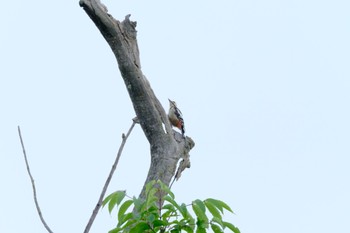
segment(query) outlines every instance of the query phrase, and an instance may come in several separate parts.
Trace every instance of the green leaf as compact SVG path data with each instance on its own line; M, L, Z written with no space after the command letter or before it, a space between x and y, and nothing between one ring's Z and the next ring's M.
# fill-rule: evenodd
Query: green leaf
M196 230L196 233L206 233L206 229L204 228L199 228L199 226Z
M187 218L188 220L188 224L194 231L195 227L195 219L190 215L188 216L191 218Z
M102 203L102 207L104 207L107 203L112 201L112 203L113 201L115 206L115 204L119 205L123 198L125 197L126 193L125 191L118 191L114 192L109 195L104 199Z
M134 226L134 227L130 229L129 233L140 233L145 231L146 230L152 229L151 228L147 223L143 222L139 222L139 223Z
M196 215L198 219L198 220L202 220L206 225L208 222L208 218L205 213L205 206L203 202L200 200L198 199L192 202L192 208Z
M188 212L186 204L182 203L179 208L180 212L185 219L193 219L192 215Z
M175 199L175 195L173 193L167 185L160 181L157 182L160 184L161 190L165 191L168 195L170 195L171 198Z
M164 212L161 217L162 220L167 221L168 221L168 218L175 217L179 216L178 215L177 212L171 211L167 210L169 211Z
M177 220L172 221L170 222L166 220L164 221L167 221L167 226L173 226L173 228L178 228L182 226L182 224Z
M213 216L214 217L221 219L222 219L222 217L219 211L216 206L211 203L212 202L204 201L205 206L206 206L209 211Z
M211 221L217 223L221 226L222 229L226 228L225 227L223 223L222 219L221 219L214 217L213 218Z
M174 227L174 228L170 230L170 233L181 233L181 229L177 226Z
M172 197L167 195L167 196L164 197L164 200L168 202L174 206L174 207L180 211L183 216L182 210L178 204Z
M204 202L198 199L194 200L196 201L192 201L195 203L200 207L203 212L205 212L206 208Z
M133 213L129 213L125 215L119 220L121 221L118 221L117 227L121 227L123 228L127 225L131 225L128 223L135 221L137 221L133 219Z
M133 218L133 213L131 213L133 212L129 213L125 215L124 216L118 224L117 227L121 227L119 228L122 229L122 230L136 223L137 221L137 220Z
M149 223L153 223L153 222L156 218L154 214L149 214L147 217L147 222Z
M133 197L133 200L136 211L141 212L141 211L143 207L145 202L144 200L139 198Z
M134 200L128 200L124 202L120 207L118 213L118 222L122 221L122 217L123 219L125 215L125 213L134 202L132 201Z
M181 229L187 232L189 232L193 233L195 229L196 226L195 221L192 217L192 216L190 216L191 218L186 219L182 219L179 221L176 220L169 224L167 225L178 225L182 228Z
M173 229L169 232L172 233L181 233L181 231L177 229Z
M205 219L206 217L205 213L204 213L198 205L194 204L192 204L192 208L194 211L196 215L199 219Z
M196 226L197 224L197 228L204 228L205 229L209 227L209 225L208 221L203 220L199 219L197 219Z
M164 226L168 225L165 223L167 222L157 219L153 221L153 226L154 228Z
M151 189L148 193L146 197L146 206L149 207L153 205L157 202L158 199L155 194L157 193L157 189Z
M211 223L211 227L214 232L215 233L223 233L223 232L220 226L217 225L213 223Z
M183 226L182 225L182 230L186 231L188 233L193 233L194 232L192 227L191 227L187 225Z
M221 211L222 214L223 212L223 208L231 212L232 213L234 213L230 207L224 202L223 201L211 198L209 198L204 201L207 202L208 202L212 204Z
M147 196L151 189L153 189L156 182L157 181L153 180L149 182L146 184L145 190L146 196Z
M110 214L115 206L115 205L119 205L121 201L122 201L126 194L126 192L124 191L117 191L111 194L102 202L102 206L106 205L109 202L108 207L109 212Z
M236 233L240 233L240 230L232 224L228 222L223 222L223 225L228 228L233 232Z
M118 228L115 228L109 231L108 233L118 233L122 231L122 229L121 229L117 227Z
M105 198L102 203L102 207L103 207L108 203L115 193L114 191L113 193L112 193Z
M158 207L154 206L152 206L146 210L144 210L141 214L142 216L147 217L147 216L152 214L153 215L154 215L156 219L159 219L159 211Z
M205 213L205 207L202 201L197 201L197 200L192 202L192 208L197 217L198 221L197 220L197 225L200 229L200 226L207 225L208 223L208 218L206 214ZM201 204L203 204L203 206L202 206ZM204 206L204 210L203 207Z
M174 212L176 211L175 207L171 204L167 204L163 206L162 209L163 210L168 210Z
M126 191L125 190L123 191L119 191L117 195L115 197L117 205L119 205L122 201L126 195Z

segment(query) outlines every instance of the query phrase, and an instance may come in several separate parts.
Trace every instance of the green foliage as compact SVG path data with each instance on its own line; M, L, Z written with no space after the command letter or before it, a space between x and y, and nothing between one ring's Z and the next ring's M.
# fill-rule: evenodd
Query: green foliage
M227 229L235 233L240 233L239 229L232 224L228 222L223 221L222 217L225 210L234 213L227 204L220 200L209 198L202 201L198 199L193 201L190 205L183 204L179 204L175 201L175 197L167 185L159 181L152 181L147 184L145 189L146 195L146 199L134 198L123 201L126 196L126 191L117 191L106 197L102 204L104 208L108 203L108 211L111 213L116 206L118 209L118 222L116 227L108 232L111 233L140 233L144 232L157 233L179 233L183 232L192 233L205 233L210 229L215 233L223 232ZM193 217L186 207L191 206L195 216ZM206 215L210 212L210 216Z

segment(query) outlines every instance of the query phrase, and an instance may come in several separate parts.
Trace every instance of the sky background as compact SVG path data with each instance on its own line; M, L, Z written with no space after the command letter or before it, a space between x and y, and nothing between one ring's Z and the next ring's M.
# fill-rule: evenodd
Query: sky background
M224 218L239 227L242 233L308 233L349 232L350 186L350 107L350 24L350 1L277 0L159 1L129 1L105 0L104 3L114 17L120 20L130 13L137 26L142 68L160 101L168 108L168 98L175 100L183 113L188 134L197 144L191 152L192 167L184 172L180 180L172 186L178 202L190 203L193 199L210 197L225 200L237 214L226 214ZM40 205L46 221L54 232L82 232L96 203L121 141L121 134L127 132L135 115L113 54L98 30L76 1L17 0L3 2L0 17L0 105L1 109L0 134L0 179L1 185L0 232L8 233L29 232L37 233L46 232L38 217L33 200L31 186L26 170L17 131L20 124L31 168L36 184ZM148 143L141 129L138 125L129 138L108 191L126 190L129 195L138 195L146 177L150 160ZM116 223L115 215L104 209L99 214L90 232L108 232Z

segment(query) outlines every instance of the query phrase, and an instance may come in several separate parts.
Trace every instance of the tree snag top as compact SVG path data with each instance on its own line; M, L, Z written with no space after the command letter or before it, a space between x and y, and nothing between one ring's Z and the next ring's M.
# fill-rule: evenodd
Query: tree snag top
M179 133L172 129L167 116L162 105L155 95L147 79L141 70L141 65L140 61L136 27L137 23L130 20L130 14L126 15L125 19L121 22L113 18L108 12L107 8L98 0L80 0L79 4L86 12L95 24L111 48L117 60L120 71L128 92L138 119L147 139L148 139L151 149L151 166L145 183L151 180L159 180L168 185L175 174L178 162L181 158L186 159L186 164L189 164L189 151L193 148L194 144L193 140L189 137L183 138L178 136Z

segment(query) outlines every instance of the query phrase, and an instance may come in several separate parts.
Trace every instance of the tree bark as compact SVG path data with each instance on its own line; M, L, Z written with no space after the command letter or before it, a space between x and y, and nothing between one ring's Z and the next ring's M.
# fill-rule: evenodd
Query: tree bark
M97 27L111 48L117 60L120 71L139 121L145 135L150 144L151 158L151 165L146 179L145 184L152 180L160 180L169 186L171 180L175 173L177 164L180 159L189 167L189 152L195 145L193 140L189 137L184 138L177 132L173 130L164 109L155 95L146 77L142 74L137 39L136 22L130 21L130 15L127 15L124 20L120 22L112 17L108 12L107 8L98 0L80 0L79 4L86 12ZM144 192L145 188L144 186L139 197L144 197Z

